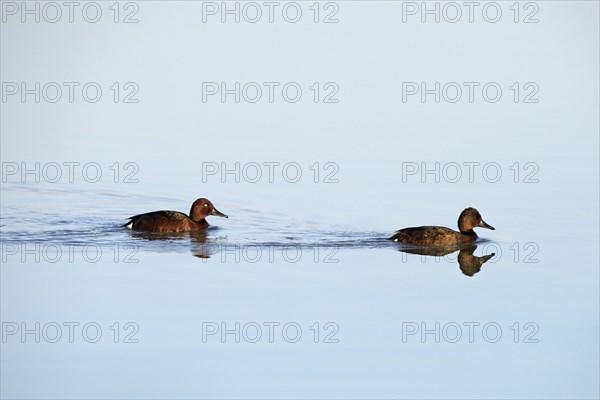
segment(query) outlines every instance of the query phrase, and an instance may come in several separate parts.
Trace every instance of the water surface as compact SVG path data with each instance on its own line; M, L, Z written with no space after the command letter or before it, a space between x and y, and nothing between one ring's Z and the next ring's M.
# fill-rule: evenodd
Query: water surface
M338 2L340 23L201 24L201 3L140 2L138 24L7 24L2 25L2 81L97 81L106 88L116 81L138 83L139 103L8 101L2 104L1 149L3 172L0 196L2 353L0 358L2 398L598 398L599 362L598 3L539 2L539 24L515 24L509 17L497 24L402 23L401 3ZM299 82L309 94L312 83L337 82L340 102L202 102L201 89L203 81ZM477 230L481 237L475 247L444 254L418 254L387 240L397 228L439 224L455 229L459 212L472 205L496 230ZM197 197L208 197L229 219L209 217L210 228L200 233L155 236L122 228L129 216L164 208L186 212ZM498 82L507 94L498 102L402 102L402 82ZM94 183L78 169L72 180L42 174L11 173L12 167L97 163L103 175ZM249 163L297 163L303 176L263 174L255 183L241 172ZM515 82L536 82L540 89L537 103L514 102L509 87ZM239 162L240 174L206 175L207 166L233 168ZM449 174L459 165L462 178ZM472 180L467 165L477 165ZM416 174L402 173L417 165Z

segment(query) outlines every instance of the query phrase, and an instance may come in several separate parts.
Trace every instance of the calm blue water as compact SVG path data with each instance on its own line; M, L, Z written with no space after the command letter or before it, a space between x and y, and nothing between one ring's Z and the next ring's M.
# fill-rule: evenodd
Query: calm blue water
M10 95L2 102L1 151L2 163L0 305L2 327L0 387L4 398L599 398L599 304L598 3L551 2L521 3L517 24L510 3L501 3L503 17L497 24L484 21L421 23L412 3L320 2L318 20L337 17L338 23L314 23L312 3L301 3L301 21L248 22L220 23L219 2L137 2L137 8L120 8L119 20L133 12L138 23L113 23L114 11L104 4L100 22L23 23L9 11L2 25L2 82L98 82L104 95L96 104L81 98L53 103L40 91L41 101ZM480 229L476 247L442 256L414 254L386 239L402 227L436 224L455 228L460 211L475 206L495 231ZM198 196L209 198L229 219L209 217L210 228L200 233L155 236L122 228L130 215L166 208L186 212ZM504 92L498 102L459 100L407 97L405 82L441 82L497 83ZM201 98L211 86L202 82L259 82L298 83L304 94L296 104L277 97L249 103L254 85L237 104L233 96ZM112 84L118 82L123 97L127 81L136 83L138 103L114 102ZM320 101L314 102L313 82L318 82ZM327 93L340 101L324 104ZM514 81L521 90L515 103ZM526 94L539 101L524 103ZM528 15L538 23L522 23Z

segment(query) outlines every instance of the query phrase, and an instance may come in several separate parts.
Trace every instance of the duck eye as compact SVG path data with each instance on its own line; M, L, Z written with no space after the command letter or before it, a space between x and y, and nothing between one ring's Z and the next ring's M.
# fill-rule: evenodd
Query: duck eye
M207 207L209 205L205 204L204 203L204 207Z

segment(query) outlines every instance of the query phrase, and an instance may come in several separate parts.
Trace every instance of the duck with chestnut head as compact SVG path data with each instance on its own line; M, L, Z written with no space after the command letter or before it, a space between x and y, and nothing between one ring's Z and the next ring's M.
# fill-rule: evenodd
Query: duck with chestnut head
M210 215L228 218L228 216L218 211L208 199L203 198L199 198L192 204L189 216L181 212L165 210L136 215L129 218L130 221L123 226L136 230L150 232L168 232L175 233L180 232L197 231L207 228L209 225L205 218Z

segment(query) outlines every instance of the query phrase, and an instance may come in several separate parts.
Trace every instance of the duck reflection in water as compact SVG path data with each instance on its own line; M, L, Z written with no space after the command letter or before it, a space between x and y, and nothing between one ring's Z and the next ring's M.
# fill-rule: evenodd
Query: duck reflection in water
M400 247L398 251L411 254L418 254L426 256L438 257L440 258L458 251L457 260L460 268L464 275L471 276L479 272L483 264L496 255L493 253L480 257L474 255L474 251L478 248L476 244L464 244L460 245L456 245L439 247Z
M162 233L138 231L131 231L130 234L131 238L142 239L152 241L164 241L170 252L172 249L172 243L176 242L185 241L189 242L191 251L193 256L199 258L208 258L217 252L218 246L212 241L216 238L210 235L210 229L206 230L200 231L194 231L179 233Z

